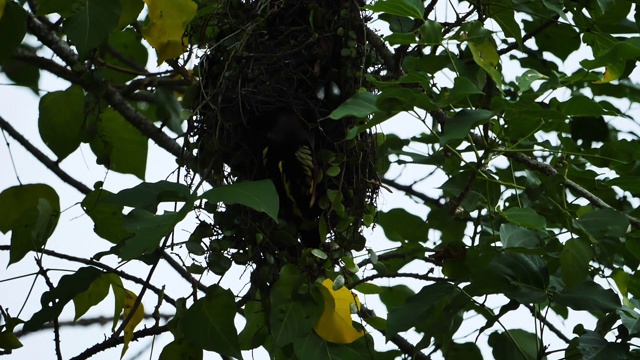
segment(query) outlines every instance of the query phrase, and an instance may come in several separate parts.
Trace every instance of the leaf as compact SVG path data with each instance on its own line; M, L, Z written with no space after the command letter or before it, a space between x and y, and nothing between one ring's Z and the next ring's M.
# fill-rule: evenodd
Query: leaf
M23 331L28 332L32 332L40 329L43 324L59 317L65 305L71 301L78 295L84 292L88 289L95 279L102 276L103 272L93 267L84 267L79 269L73 274L62 276L60 280L55 288L42 294L40 302L43 308L37 312L24 324Z
M488 343L493 349L492 352L495 360L518 360L520 359L533 360L538 359L538 350L542 345L539 339L536 335L520 329L512 329L505 332L494 332L489 336Z
M135 22L137 19L144 6L144 2L141 0L119 0L122 10L117 24L116 29L121 29L130 24Z
M379 110L376 105L378 96L368 92L358 92L353 96L338 107L329 115L330 118L336 120L341 119L345 117L352 116L359 118L365 117Z
M105 80L115 83L123 84L137 76L135 73L144 70L147 63L148 55L148 51L141 41L141 37L137 31L133 28L129 28L124 30L111 33L108 40L109 51L101 49L101 56L106 64L118 68L118 70L104 66L101 70ZM126 69L131 70L131 72L125 72L119 69ZM139 0L139 4L143 4L142 0ZM130 0L119 0L122 1L130 2Z
M420 0L381 0L366 6L364 8L372 11L385 13L393 15L404 16L417 19L422 19L424 11L424 3Z
M64 91L51 92L45 95L40 99L38 125L40 135L45 144L57 155L59 161L61 161L78 148L84 136L84 124L85 120L84 99L84 92L81 87L73 85Z
M124 207L121 205L115 204L106 200L112 194L106 190L99 188L86 195L81 204L81 205L86 214L91 218L94 223L93 229L96 234L112 243L117 244L126 239L133 236L135 233L128 231L125 227L125 218L122 212Z
M240 204L265 213L277 222L278 220L279 200L277 192L271 180L261 180L257 181L247 181L239 182L209 190L198 198L205 199L213 203L222 202L226 204Z
M269 315L270 332L277 347L282 347L291 343L296 339L303 337L310 333L320 317L322 310L321 304L313 297L311 288L306 283L304 278L294 266L290 265L286 265L282 269L279 277L272 287L270 295L271 307ZM307 289L306 293L302 293L305 288ZM323 295L316 294L318 297Z
M572 288L566 288L554 295L553 299L559 304L566 306L575 310L583 310L600 313L605 313L616 310L620 305L619 299L615 292L609 289L605 290L602 286L590 280L584 281L576 285Z
M372 355L376 355L373 347L373 342L370 336L362 337L354 342L349 344L336 344L325 341L312 331L304 337L299 338L295 340L293 348L297 359L314 360L338 359L351 360L372 360ZM389 359L393 359L397 357L389 357Z
M453 342L448 348L445 353L447 359L454 359L477 360L482 360L483 358L479 348L475 343L468 342L466 343L457 343Z
M565 244L560 256L560 260L562 271L562 278L565 284L570 288L585 280L589 272L589 264L594 255L589 242L582 239L570 239Z
M30 184L11 187L0 193L0 232L5 233L12 230L9 264L10 265L22 259L29 251L41 249L53 232L57 224L60 212L59 197L53 188L44 184Z
M482 91L470 80L464 77L459 76L454 79L454 85L452 89L448 92L444 94L438 103L439 105L444 106L455 103L458 101L465 99L471 95L482 94Z
M442 43L443 39L443 28L441 24L435 21L431 20L425 20L419 31L421 35L420 43L430 45L437 45Z
M535 70L529 69L519 76L516 76L516 81L522 93L531 89L531 84L536 81L541 80L545 80L549 78Z
M386 237L391 241L406 242L404 241L415 242L427 241L428 231L429 228L425 220L415 215L410 213L403 208L395 208L385 212L380 210L377 214L377 222L383 229Z
M17 85L26 87L33 91L33 93L39 96L39 88L40 70L38 67L23 61L18 60L14 57L9 57L2 65L2 70L7 77ZM19 47L21 51L35 55L35 49L32 48L22 43Z
M184 120L182 116L183 109L180 103L177 99L172 89L160 87L156 89L154 96L157 102L157 109L156 113L158 121L167 126L170 130L179 135L183 135L182 124Z
M623 306L616 311L622 321L622 324L626 327L629 332L629 335L634 335L640 333L640 314L633 309L627 306Z
M184 35L187 26L195 16L197 11L197 7L196 3L190 0L144 0L149 9L149 22L147 26L142 29L143 36L156 51L158 56L158 65L167 59L171 59L182 55L186 49L187 40Z
M597 209L581 217L576 222L595 239L608 238L618 239L626 234L629 222L626 216L612 209Z
M26 34L27 20L27 14L23 8L17 3L13 1L8 1L4 3L3 14L0 18L0 45L0 65L3 65L11 56L16 48L20 45Z
M515 208L510 208L503 212L503 216L510 222L516 225L535 230L539 230L543 231L546 230L546 219L542 216L536 213L536 211L530 208L517 208L513 207Z
M603 336L596 332L592 331L587 331L578 338L578 343L577 347L584 360L600 360L623 359L627 358L629 348L627 344L613 343L608 342Z
M120 277L112 273L108 273L106 276L110 282L114 297L114 314L113 318L112 331L115 331L117 326L120 315L123 311L125 306L126 297L126 293Z
M458 112L448 121L444 123L442 134L440 138L440 144L443 145L447 143L451 140L456 140L465 138L473 127L486 123L494 114L490 111L481 109L476 110L463 109Z
M340 344L350 344L364 335L364 331L355 329L352 324L351 309L351 304L355 304L358 310L360 309L360 302L356 294L344 287L336 291L333 288L334 282L330 279L325 279L319 288L324 300L322 314L313 328L320 337L328 342Z
M248 350L256 348L264 344L269 333L265 311L260 301L248 301L244 308L244 316L246 320L245 326L239 335L239 342L241 350Z
M38 16L49 15L47 14L56 13L60 14L63 18L67 18L77 12L83 4L83 1L71 0L39 0L38 3L38 8L36 14Z
M207 293L205 297L198 300L187 310L179 324L181 330L188 342L202 349L219 353L219 354L237 358L242 358L238 337L238 333L235 327L234 320L236 313L236 308L234 295L230 290L226 290L217 285L212 285L207 289Z
M540 246L540 239L537 233L527 229L509 223L501 224L499 231L500 239L505 249L510 248L520 248L535 249Z
M96 135L90 144L92 150L97 157L96 162L110 169L121 173L132 174L143 180L145 175L148 145L148 138L143 135L114 110L110 108L101 113L96 122Z
M617 41L612 45L610 46L604 51L598 55L592 60L584 60L579 63L587 70L608 66L611 64L618 64L623 61L640 57L640 37L636 36Z
M519 23L515 20L513 4L512 4L511 0L493 0L486 4L487 8L487 15L496 21L496 22L503 31L505 36L513 38L520 44L522 43L521 29Z
M154 183L150 183L144 182L132 188L122 190L116 194L112 195L107 194L103 194L105 201L111 203L123 206L131 207L145 210L152 213L156 213L158 205L163 202L187 202L191 200L190 191L187 186L179 183L167 181L161 181Z
M92 307L104 300L108 294L111 283L108 273L103 275L95 279L91 284L87 290L79 294L73 299L75 310L74 322L82 316Z
M616 115L609 110L605 110L598 102L583 95L576 95L578 96L573 96L568 100L560 104L559 109L564 115L569 116L578 116L591 117L599 115Z
M140 302L138 306L135 310L133 314L124 328L124 343L123 348L121 354L121 360L128 349L128 347L130 342L133 338L133 334L136 326L141 322L145 315L144 308L143 304ZM130 313L134 310L133 307L137 299L137 295L133 292L129 290L125 289L125 301L123 313L123 318L126 320Z
M184 339L179 340L175 340L167 344L163 349L159 357L159 360L203 360L203 353L202 349L199 349Z
M63 27L69 39L76 47L79 55L83 57L90 51L106 41L109 35L117 26L122 11L120 1L104 0L85 0L81 8L65 19Z
M480 43L472 41L467 42L470 50L471 50L474 61L483 69L488 73L491 78L500 89L502 85L502 74L495 68L499 63L499 59L500 59L495 42L491 36L488 36Z
M451 298L460 291L458 287L448 283L436 283L436 284L425 286L416 294L408 298L402 306L394 307L390 309L387 321L387 330L385 333L386 339L390 339L395 336L398 332L405 331L415 326L424 321L433 311L433 306L437 303Z

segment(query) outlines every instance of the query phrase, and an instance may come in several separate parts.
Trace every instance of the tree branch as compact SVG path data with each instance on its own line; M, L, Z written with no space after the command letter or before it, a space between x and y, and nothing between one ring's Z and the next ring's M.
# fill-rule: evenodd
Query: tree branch
M124 279L128 280L141 285L145 284L144 280L129 274L123 271L115 269L100 262L94 260L81 258L61 253L46 249L42 249L37 251L39 252L54 257L95 267L117 275ZM175 307L177 302L172 298L164 293L164 291L149 283L147 287L158 296L162 296L165 301ZM10 246L8 245L0 245L0 251L10 251Z
M59 167L58 163L50 159L37 148L33 145L8 123L5 119L0 116L0 128L6 132L51 171L60 178L60 179L76 189L80 192L86 195L91 191L91 189L71 176Z
M409 195L419 199L426 203L434 205L438 207L445 206L437 199L435 199L413 189L413 186L400 184L393 180L385 178L382 178L381 181L384 184L392 187L396 189L404 192Z
M58 317L56 316L53 320L53 328L54 336L55 350L56 356L58 360L62 360L60 336L59 328L60 328ZM43 277L50 291L53 291L55 288L42 264L41 259L36 258L35 261L38 266L39 270L38 274ZM57 303L57 301L54 301L53 304Z
M389 278L400 278L398 277L411 278L425 281L442 282L448 282L446 283L454 282L450 279L430 276L426 274L408 273L390 273L386 274L376 274L365 277L359 280L347 285L350 290L359 285L376 279Z
M87 359L100 352L105 350L119 345L124 343L124 336L120 336L116 338L109 338L104 341L93 346L86 350L80 354L70 359L71 360L82 360ZM137 340L144 337L158 335L169 331L167 324L161 326L156 326L137 331L133 333L133 341Z

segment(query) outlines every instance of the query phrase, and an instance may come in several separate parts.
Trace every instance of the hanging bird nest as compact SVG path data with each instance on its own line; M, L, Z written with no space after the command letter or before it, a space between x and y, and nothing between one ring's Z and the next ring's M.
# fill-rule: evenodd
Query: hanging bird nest
M263 157L276 119L283 116L296 116L311 139L310 144L319 173L317 187L318 226L329 241L321 244L321 248L328 251L361 250L364 246L363 225L369 225L373 218L379 181L374 168L376 148L375 134L364 132L347 141L346 134L363 119L345 118L336 121L327 117L334 109L360 89L369 87L363 76L373 57L368 50L360 8L352 1L324 0L274 0L242 1L222 1L209 16L203 17L196 33L192 34L206 51L199 66L201 85L193 109L190 133L199 169L215 185L269 178ZM291 255L287 261L296 262L300 255L297 233L285 219L278 224L263 214L241 206L214 206L205 209L213 214L213 235L210 250L229 255L237 263L243 264L265 256L286 253ZM286 213L281 200L281 215Z

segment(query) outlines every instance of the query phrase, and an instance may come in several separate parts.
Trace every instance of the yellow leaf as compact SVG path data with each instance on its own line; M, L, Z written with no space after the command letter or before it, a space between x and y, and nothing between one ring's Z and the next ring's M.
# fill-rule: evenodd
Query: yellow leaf
M183 38L185 30L190 21L195 17L197 10L197 5L191 0L143 0L148 5L150 22L142 31L143 36L156 51L158 56L158 65L167 59L174 58L183 54L186 49L187 40Z
M349 344L363 336L365 332L356 330L352 325L351 310L351 304L355 303L358 309L360 309L360 303L356 295L344 287L335 292L333 289L333 281L329 279L325 279L320 288L324 301L324 306L323 311L318 321L314 327L315 332L322 338L329 342L341 344Z
M144 317L144 306L140 303L133 315L129 321L124 328L124 346L121 355L121 360L127 350L129 342L133 339L133 333L135 328L141 321ZM137 298L136 294L129 290L125 289L125 300L123 316L125 320L129 315Z
M608 83L612 81L617 80L623 73L625 69L625 64L626 63L622 62L617 64L609 64L606 68L602 79L594 82L596 84Z
M6 4L6 0L0 0L0 19L1 19L4 13L4 11Z

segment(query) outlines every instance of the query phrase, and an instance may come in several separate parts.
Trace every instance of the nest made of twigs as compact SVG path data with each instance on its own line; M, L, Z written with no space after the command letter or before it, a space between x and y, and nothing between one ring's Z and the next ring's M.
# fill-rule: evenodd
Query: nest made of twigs
M202 25L211 35L204 46L206 51L199 66L201 85L198 98L194 105L190 133L201 173L205 172L215 186L246 180L256 180L265 178L261 155L267 141L265 133L279 111L291 111L303 120L316 139L315 148L320 165L327 175L329 168L340 169L334 176L325 175L320 185L324 191L322 222L330 240L344 250L362 249L365 243L361 233L364 218L373 215L379 182L374 168L376 149L375 133L365 132L350 140L345 139L347 133L359 119L332 120L327 117L338 105L355 94L358 89L367 85L363 78L369 56L365 42L363 20L358 6L351 1L323 0L294 1L290 0L264 1L226 1ZM240 263L254 259L267 249L274 254L280 247L282 227L262 214L240 206L210 208L214 216L214 239L227 241L220 251L236 248L234 261ZM330 92L337 87L339 94Z

